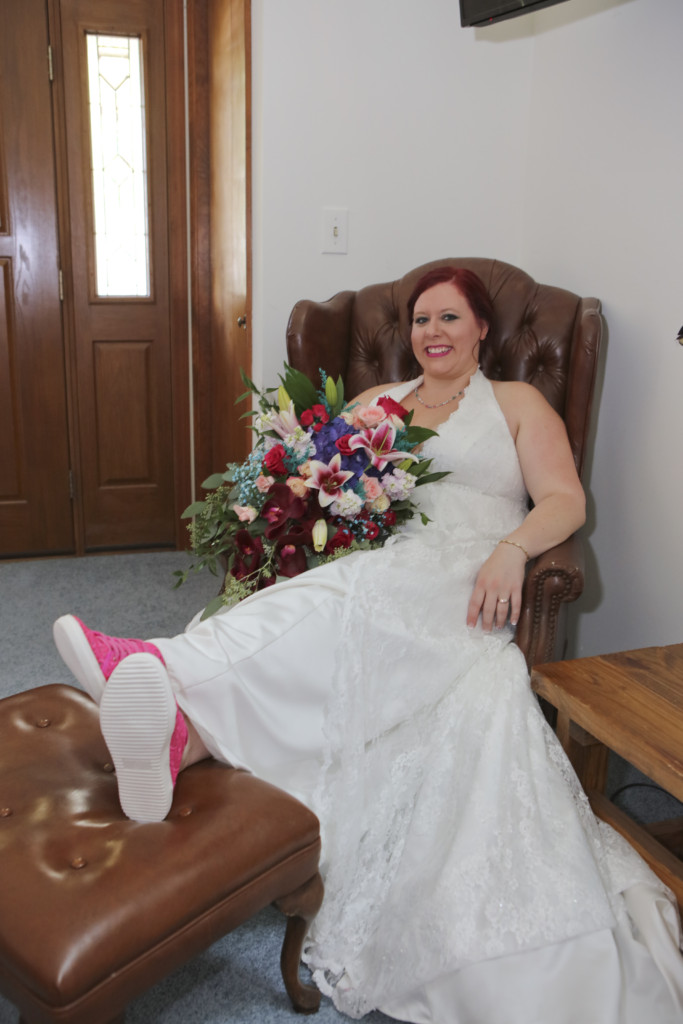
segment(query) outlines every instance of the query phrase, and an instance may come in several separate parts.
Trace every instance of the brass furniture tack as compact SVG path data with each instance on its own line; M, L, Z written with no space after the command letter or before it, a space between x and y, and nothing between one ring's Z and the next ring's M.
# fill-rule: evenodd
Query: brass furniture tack
M105 1024L122 1021L125 1004L273 901L288 917L281 962L285 985L296 1010L314 1012L321 995L298 979L299 961L307 923L317 913L323 896L318 867L320 845L318 820L302 803L253 776L207 759L180 774L168 820L154 824L138 824L124 818L118 803L116 781L98 725L97 707L75 687L45 686L0 700L0 991L19 1008L24 1024Z

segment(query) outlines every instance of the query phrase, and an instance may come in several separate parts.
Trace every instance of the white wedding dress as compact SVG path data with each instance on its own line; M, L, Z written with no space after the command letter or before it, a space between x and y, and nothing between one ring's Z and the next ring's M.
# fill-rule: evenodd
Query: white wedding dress
M458 408L425 445L425 453L451 475L414 493L432 522L424 527L418 517L379 551L353 554L261 592L222 614L192 623L180 638L155 640L166 661L178 701L215 757L248 769L303 799L321 818L326 896L306 943L306 958L321 989L351 1018L377 1008L400 1020L429 1024L675 1024L683 1021L683 974L677 914L667 891L629 846L607 826L597 823L569 765L530 690L526 666L509 627L489 634L465 626L467 604L478 569L495 547L526 516L527 498L514 444L489 382L478 370ZM390 391L399 401L417 382Z

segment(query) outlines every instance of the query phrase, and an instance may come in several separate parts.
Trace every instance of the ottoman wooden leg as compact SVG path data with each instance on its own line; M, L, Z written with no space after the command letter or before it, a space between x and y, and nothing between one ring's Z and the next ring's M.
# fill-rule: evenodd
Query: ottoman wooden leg
M304 984L299 977L299 971L303 944L309 923L316 915L322 903L324 888L320 874L316 873L305 885L288 895L275 901L275 906L288 917L286 931L280 958L281 970L286 990L296 1011L302 1013L317 1013L321 999L320 991L314 986Z

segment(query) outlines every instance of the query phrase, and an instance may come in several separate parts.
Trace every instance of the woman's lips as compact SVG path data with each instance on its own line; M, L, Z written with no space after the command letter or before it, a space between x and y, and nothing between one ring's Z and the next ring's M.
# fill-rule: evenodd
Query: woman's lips
M440 357L446 355L452 350L450 346L445 346L428 346L425 351L428 356L434 358Z

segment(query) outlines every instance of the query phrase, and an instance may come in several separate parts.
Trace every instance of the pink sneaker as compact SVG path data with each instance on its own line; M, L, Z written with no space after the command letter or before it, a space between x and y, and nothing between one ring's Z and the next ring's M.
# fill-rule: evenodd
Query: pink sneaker
M156 646L146 641L111 637L88 628L80 619L72 615L65 615L56 620L53 627L53 634L56 646L64 662L81 685L94 700L99 703L107 681L118 664L126 657L134 653L143 653L154 654L163 664L163 657Z
M166 669L160 660L148 653L134 653L122 660L112 672L100 703L100 726L116 770L120 804L127 817L138 822L160 822L166 817L171 806L174 787L188 736L186 722L175 701Z

